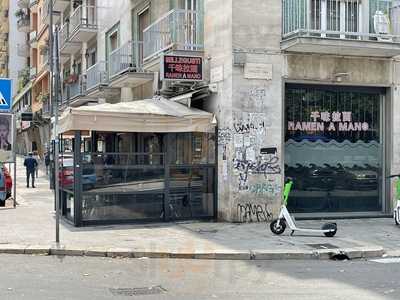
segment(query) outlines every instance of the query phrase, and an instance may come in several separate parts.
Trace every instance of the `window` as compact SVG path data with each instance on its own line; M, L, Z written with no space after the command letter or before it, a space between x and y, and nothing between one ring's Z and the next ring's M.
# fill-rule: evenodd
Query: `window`
M331 212L380 211L382 207L382 177L383 163L382 106L385 90L376 89L312 86L288 85L285 92L286 116L285 161L285 176L293 178L294 188L289 198L289 208L295 212Z

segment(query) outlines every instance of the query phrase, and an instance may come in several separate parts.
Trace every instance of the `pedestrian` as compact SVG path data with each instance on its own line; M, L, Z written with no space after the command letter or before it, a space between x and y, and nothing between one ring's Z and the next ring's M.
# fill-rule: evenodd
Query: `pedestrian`
M35 176L36 178L40 177L38 175L38 173L40 162L40 158L37 151L34 151L33 154L33 158L36 160L37 164L35 170Z
M46 174L47 176L49 172L50 158L50 153L47 151L45 155L45 164L46 170Z
M26 172L27 188L29 188L29 184L30 176L32 179L32 188L35 188L35 170L38 164L36 160L36 159L33 158L33 155L31 151L26 159L25 157L24 164L25 168L26 166Z

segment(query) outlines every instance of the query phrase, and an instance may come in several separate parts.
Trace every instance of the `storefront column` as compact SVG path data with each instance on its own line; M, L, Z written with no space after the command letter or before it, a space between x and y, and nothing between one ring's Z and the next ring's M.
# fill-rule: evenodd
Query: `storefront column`
M75 139L74 144L74 222L76 226L82 226L82 168L81 145L81 131L75 131L74 138Z
M170 142L169 134L165 134L163 139L164 149L164 180L165 184L164 189L164 221L168 221L170 218L170 209L169 211L170 203L170 196L169 198L170 190L170 155L168 150L169 148L169 140Z

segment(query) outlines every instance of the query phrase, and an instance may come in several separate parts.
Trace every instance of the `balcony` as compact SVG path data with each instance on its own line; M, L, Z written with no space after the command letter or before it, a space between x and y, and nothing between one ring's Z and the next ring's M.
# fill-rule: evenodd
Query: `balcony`
M29 3L29 8L31 12L36 13L38 12L38 0L30 0Z
M30 2L29 0L18 0L17 3L18 7L22 9L26 9L29 8Z
M18 18L17 23L17 27L18 31L26 33L29 33L30 31L30 19L29 15L22 15Z
M63 90L63 98L62 96L63 101L62 102L63 106L77 107L85 104L89 102L97 102L97 100L89 97L86 94L86 76L84 75L79 75L77 80L73 82L69 83L66 84L64 89Z
M35 67L31 67L30 70L29 74L30 80L32 80L36 78L37 72L37 68Z
M17 55L21 57L26 57L26 58L30 56L30 50L29 45L25 44L18 44L17 47Z
M123 87L129 87L133 88L151 81L154 79L154 73L144 72L143 67L143 42L133 42L131 41L110 53L109 60L109 67L110 87L122 88Z
M64 23L60 30L59 34L60 40L60 50L61 54L68 55L74 54L78 52L82 47L82 44L79 42L74 42L70 40L70 27L69 23Z
M193 51L203 51L203 15L196 11L183 10L179 9L176 9L171 11L153 23L143 31L144 39L144 61L145 63L155 57L162 53L170 50Z
M38 44L37 33L36 31L32 31L31 33L30 31L29 37L29 41L32 48L37 48Z
M103 61L101 61L87 69L87 92L90 93L91 91L100 87L103 87L108 85L107 63Z
M45 95L43 95L44 99L42 101L42 117L45 118L50 118L52 114L52 109L49 94Z
M329 54L336 55L347 55L377 57L392 57L400 55L400 7L394 5L391 0L374 1L358 0L282 0L283 10L282 39L281 46L282 50L289 52Z
M93 6L80 6L75 9L72 13L70 17L69 30L69 37L70 41L75 42L82 42L80 43L88 42L92 38L97 35L98 28L97 15L97 7Z

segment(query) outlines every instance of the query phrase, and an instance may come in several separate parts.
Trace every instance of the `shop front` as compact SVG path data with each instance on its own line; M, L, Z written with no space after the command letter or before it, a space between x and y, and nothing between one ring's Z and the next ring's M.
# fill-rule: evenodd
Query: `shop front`
M212 115L208 113L165 100L145 100L128 103L108 104L72 109L64 114L61 121L60 187L61 208L64 218L77 226L96 224L178 220L191 219L212 219L216 216L215 165L215 132Z
M384 108L386 90L381 88L298 85L290 84L285 87L285 175L294 179L294 189L290 197L289 206L290 210L297 213L319 213L368 212L381 213L384 209L384 152L384 119L385 113Z

